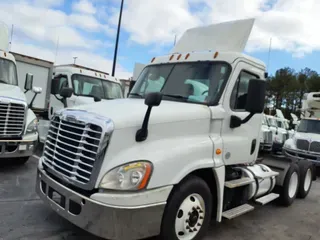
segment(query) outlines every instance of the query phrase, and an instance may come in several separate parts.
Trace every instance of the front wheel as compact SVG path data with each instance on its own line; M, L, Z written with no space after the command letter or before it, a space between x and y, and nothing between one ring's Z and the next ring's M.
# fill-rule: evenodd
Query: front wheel
M173 191L168 201L162 221L160 239L167 240L199 240L203 238L210 223L212 207L212 195L206 182L201 178L194 176L189 176L173 189Z

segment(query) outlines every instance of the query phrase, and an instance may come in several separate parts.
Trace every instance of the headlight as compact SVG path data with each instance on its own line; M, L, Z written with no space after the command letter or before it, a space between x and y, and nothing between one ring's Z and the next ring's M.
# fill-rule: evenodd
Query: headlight
M38 123L39 123L37 118L36 118L34 119L33 119L29 125L27 127L27 133L32 133L37 131L38 129Z
M115 168L105 174L100 183L99 187L104 189L121 190L138 190L142 189L146 187L149 181L152 171L153 166L150 162L144 161L137 161L139 162L134 162L123 165Z

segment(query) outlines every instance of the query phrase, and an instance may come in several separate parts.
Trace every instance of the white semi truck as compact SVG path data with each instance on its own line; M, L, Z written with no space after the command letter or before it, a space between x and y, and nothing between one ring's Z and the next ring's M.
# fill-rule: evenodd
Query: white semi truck
M123 98L123 93L119 79L111 76L107 73L83 66L74 64L68 64L66 65L55 65L52 70L52 74L49 85L50 86L49 91L48 114L48 118L40 121L39 129L40 141L44 143L48 133L50 120L55 111L67 107L71 107L93 103L96 101L101 101L119 98ZM60 91L64 88L64 91Z
M19 82L17 72L15 59L13 55L8 52L8 30L7 26L0 22L0 159L12 159L13 162L20 163L25 163L34 152L38 141L37 127L38 123L36 116L30 108L37 94L41 93L41 88L33 87L33 75L28 73L26 75L25 86L24 84L25 93L19 87ZM35 93L32 98L28 105L25 92L26 93L31 90Z
M36 190L41 199L60 215L76 225L95 235L109 239L138 239L158 235L163 239L202 239L211 220L219 222L223 219L232 219L276 199L285 206L291 205L296 197L306 198L312 184L310 175L312 167L308 161L295 161L288 159L264 159L258 163L257 159L265 95L265 63L242 53L254 23L253 18L190 29L182 37L169 55L155 57L142 71L127 98L84 105L57 111L52 118L43 154L39 161L36 186Z
M296 131L292 137L286 141L284 147L283 151L286 156L293 158L306 159L318 166L320 165L320 92L311 92L305 94L303 98L302 103L301 114L299 124Z

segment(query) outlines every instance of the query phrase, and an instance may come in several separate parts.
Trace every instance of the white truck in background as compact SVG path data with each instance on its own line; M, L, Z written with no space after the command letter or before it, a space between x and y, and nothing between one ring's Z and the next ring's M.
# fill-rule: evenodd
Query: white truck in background
M284 154L289 157L294 158L302 159L306 159L310 161L316 166L320 166L320 92L311 92L305 94L302 101L302 106L301 111L300 122L295 133L291 138L286 141L283 150Z
M69 64L65 65L54 65L52 72L52 77L50 81L50 95L48 107L48 119L51 119L55 111L68 107L72 107L92 103L99 101L109 100L119 98L123 98L123 94L120 81L119 79L111 76L108 73L99 71L95 69L90 68L74 64ZM41 120L39 126L40 142L45 142L48 133L50 121L48 120Z
M109 239L140 239L157 235L163 240L202 239L211 220L219 222L223 219L232 219L274 200L286 206L291 205L296 197L305 198L309 193L312 183L312 166L310 162L285 159L264 159L257 161L266 87L266 68L263 62L242 53L244 49L254 23L253 18L190 29L183 35L169 55L154 57L141 73L127 98L100 102L58 110L53 116L43 153L38 164L36 190L41 199L64 218L95 235Z
M52 71L54 63L52 62L30 56L25 55L11 51L10 53L15 57L17 68L17 72L19 80L19 85L20 89L24 90L25 78L26 74L30 72L33 74L33 84L42 88L42 92L38 94L31 107L34 113L40 118L48 119L48 109L50 98L50 84L52 77ZM31 92L27 92L26 97L28 102L31 102L33 95Z
M261 131L260 138L260 151L272 152L273 138L273 133L268 124L268 122L264 114L262 118L262 123L260 131Z
M34 92L33 97L29 103L27 102L26 95L19 87L19 81L17 73L16 62L14 56L8 52L8 29L6 25L0 22L0 159L10 159L14 162L24 164L34 152L38 142L38 134L37 129L38 121L35 114L30 108L37 94L41 93L42 88L33 87L33 75L28 72L25 77L26 78L24 88L26 92L31 90Z

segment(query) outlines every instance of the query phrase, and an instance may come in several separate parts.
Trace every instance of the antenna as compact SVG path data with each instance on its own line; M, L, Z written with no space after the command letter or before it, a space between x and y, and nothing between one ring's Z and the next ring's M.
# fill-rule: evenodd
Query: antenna
M176 43L176 35L175 33L174 44L173 44L175 47Z
M14 28L14 24L12 24L11 33L11 39L9 43L10 45L10 52L12 48L13 32Z
M267 73L269 69L270 59L271 48L272 42L272 36L270 39L269 49L268 56L267 70Z
M56 50L54 63L56 63L57 56L59 47L59 35L57 39Z

